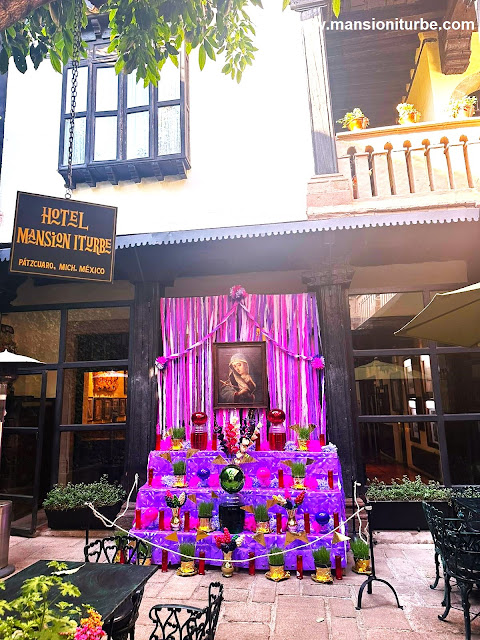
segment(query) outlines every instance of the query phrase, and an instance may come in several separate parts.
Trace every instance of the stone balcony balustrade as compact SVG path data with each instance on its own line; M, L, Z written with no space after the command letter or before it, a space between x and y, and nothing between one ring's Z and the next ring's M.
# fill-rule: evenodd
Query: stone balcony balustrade
M310 181L307 198L307 212L309 218L356 215L374 212L413 210L436 207L441 208L458 208L475 205L480 201L480 118L451 119L444 122L425 122L403 126L391 126L336 134L339 174L316 176Z

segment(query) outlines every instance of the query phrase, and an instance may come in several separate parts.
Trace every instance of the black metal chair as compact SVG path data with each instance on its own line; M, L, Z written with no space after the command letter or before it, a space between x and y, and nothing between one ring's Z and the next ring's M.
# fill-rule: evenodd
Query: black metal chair
M84 547L85 562L99 562L129 564L145 564L149 555L145 543L129 536L113 536L93 541ZM112 640L134 640L135 632L135 625L138 618L140 605L143 597L144 589L142 588L133 593L130 600L126 602L116 614L111 631Z
M446 528L442 546L445 571L446 597L444 614L438 616L440 620L445 620L452 606L451 601L451 578L455 579L460 591L465 624L465 640L471 640L471 621L480 615L480 611L470 617L470 605L469 598L473 587L480 583L480 533L468 531L457 531Z
M204 609L174 604L158 604L151 608L149 616L155 626L149 640L214 640L223 596L223 585L217 581L209 585L208 605Z

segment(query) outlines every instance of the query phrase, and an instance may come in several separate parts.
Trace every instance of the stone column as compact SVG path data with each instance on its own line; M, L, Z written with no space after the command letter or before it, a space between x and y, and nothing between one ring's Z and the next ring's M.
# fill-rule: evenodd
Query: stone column
M342 467L344 487L347 496L351 496L351 488L352 478L363 482L356 414L356 407L352 345L348 296L348 290L354 271L348 264L328 265L318 271L305 274L302 279L308 290L316 293L319 312L322 345L326 366L325 372L327 411L327 432L329 440L337 446Z
M129 372L128 401L128 428L126 448L126 485L130 487L135 473L139 473L141 485L146 480L148 453L155 448L155 437L158 409L157 388L154 364L160 348L160 299L165 291L163 285L156 282L135 282L134 315L130 338L131 360Z

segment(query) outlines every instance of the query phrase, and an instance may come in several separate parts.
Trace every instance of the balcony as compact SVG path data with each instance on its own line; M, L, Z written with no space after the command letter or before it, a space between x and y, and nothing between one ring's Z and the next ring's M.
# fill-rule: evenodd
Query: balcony
M339 171L340 175L317 176L310 182L307 200L308 216L312 218L352 215L380 211L398 211L436 207L453 208L476 205L480 200L480 117L442 122L426 122L404 126L391 126L337 134L336 139Z

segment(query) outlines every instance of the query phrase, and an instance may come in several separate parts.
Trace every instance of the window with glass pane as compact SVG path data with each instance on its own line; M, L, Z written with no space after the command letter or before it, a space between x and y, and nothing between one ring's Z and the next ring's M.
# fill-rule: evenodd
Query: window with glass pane
M0 339L1 349L7 349L36 359L45 363L54 363L58 361L59 355L60 325L60 311L30 311L26 312L10 312L1 314L1 326Z
M430 357L426 355L416 356L356 357L354 360L356 389L359 415L409 415L432 414L436 413L430 364Z
M408 292L406 293L368 293L349 296L353 348L358 350L362 349L422 347L421 339L397 337L393 333L401 328L424 308L422 292Z
M369 480L376 478L390 484L393 478L398 478L406 475L411 479L420 474L424 483L431 479L442 481L440 458L438 447L438 432L436 422L426 423L405 423L401 422L375 423L361 422L359 425L363 458L366 468L366 475Z
M114 369L110 370L80 368L64 370L62 424L82 424L86 425L99 424L124 423L126 419L126 412L128 373L126 369Z
M186 62L182 61L178 68L169 61L163 67L158 87L144 87L143 80L137 83L135 74L115 74L114 66L115 60L108 52L108 41L98 41L91 45L86 61L82 61L79 73L79 93L75 126L73 161L74 166L73 181L88 179L89 185L101 181L110 181L117 184L119 180L134 180L138 182L144 177L154 176L159 177L171 175L186 177L185 171L190 168L188 157L188 124L185 83L186 79ZM71 81L71 68L65 72L64 89L63 146L60 156L60 172L64 178L68 159L69 121ZM89 166L91 162L95 171L86 173L84 165Z
M446 437L451 478L452 484L480 484L480 421L446 421L445 426Z
M83 482L88 483L97 481L106 473L110 482L120 481L122 477L125 453L125 430L114 429L107 431L89 430L78 432L65 432L61 433L60 447L59 470L58 479L60 485L69 482L78 483Z
M128 358L130 307L108 307L106 308L72 309L68 311L67 318L66 347L65 359L69 362L80 361L123 360Z
M480 413L480 353L439 354L440 386L444 413Z

